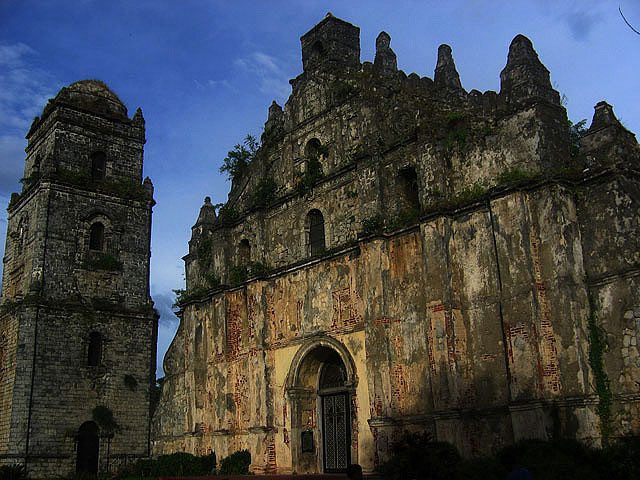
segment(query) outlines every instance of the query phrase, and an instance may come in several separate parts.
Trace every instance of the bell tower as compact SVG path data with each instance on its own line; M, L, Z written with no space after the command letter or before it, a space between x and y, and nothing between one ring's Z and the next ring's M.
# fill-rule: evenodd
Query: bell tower
M62 89L46 106L29 130L22 192L13 194L8 210L8 221L0 313L0 464L25 464L29 475L38 478L59 474L107 471L124 458L149 456L150 389L155 379L157 317L149 292L150 237L154 187L148 178L142 181L143 149L145 141L145 122L140 108L129 119L125 105L103 82L85 79Z
M316 25L301 38L303 68L305 72L328 68L332 66L357 66L360 62L360 49L359 28L328 13L323 20Z

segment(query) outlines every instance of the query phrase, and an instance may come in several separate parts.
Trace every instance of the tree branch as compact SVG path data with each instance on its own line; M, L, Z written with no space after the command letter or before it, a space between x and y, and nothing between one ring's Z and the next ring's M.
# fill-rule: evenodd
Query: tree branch
M619 7L619 12L622 17L624 21L632 31L639 35L640 35L640 31L636 30L627 20L622 12L620 5Z

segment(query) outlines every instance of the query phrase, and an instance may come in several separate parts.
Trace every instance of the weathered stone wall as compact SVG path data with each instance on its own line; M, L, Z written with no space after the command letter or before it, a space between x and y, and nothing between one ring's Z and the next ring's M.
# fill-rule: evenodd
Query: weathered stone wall
M438 438L454 442L470 455L533 435L545 438L555 428L570 436L596 441L598 420L592 405L594 394L588 360L588 304L582 266L582 252L572 191L556 184L530 191L524 190L496 199L474 211L451 218L437 218L403 234L361 242L353 251L306 265L270 280L252 282L242 289L216 295L210 300L189 306L165 362L166 380L163 401L159 410L158 453L188 448L203 453L210 448L222 455L232 452L253 427L275 431L277 465L286 470L292 456L284 431L291 432L290 420L279 412L291 411L281 381L273 381L273 374L285 379L293 352L319 334L332 336L346 345L356 362L359 382L366 382L367 391L356 394L358 461L370 469L387 454L390 443L405 429L428 429ZM552 425L551 404L562 410L560 424ZM257 467L269 468L259 457L254 460ZM245 358L238 368L233 361L239 354ZM263 413L267 416L252 417L253 410ZM270 396L274 403L263 404Z
M346 370L342 389L351 401L351 460L371 471L388 457L392 445L404 431L427 431L434 439L450 441L469 457L524 438L572 437L596 445L603 437L637 432L637 332L640 205L637 186L640 151L634 136L619 123L608 103L599 103L588 132L571 131L558 95L529 40L520 35L512 41L499 92L464 91L448 45L440 46L434 80L399 71L388 33L377 37L375 64L358 62L357 28L329 16L302 38L304 72L291 82L294 91L283 109L272 103L259 150L247 169L234 177L228 202L218 213L207 198L199 214L185 260L187 290L181 300L181 324L165 359L166 380L154 424L155 453L215 450L219 458L241 448L249 448L256 472L322 472L321 379L324 366L338 358ZM316 209L323 214L325 251L311 254L309 212ZM302 450L302 432L311 432L316 443L309 453ZM269 198L256 198L267 179L275 189Z

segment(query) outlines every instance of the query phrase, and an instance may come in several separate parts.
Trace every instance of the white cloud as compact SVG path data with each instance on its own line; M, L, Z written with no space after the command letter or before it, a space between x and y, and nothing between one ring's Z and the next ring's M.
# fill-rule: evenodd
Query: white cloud
M0 45L0 65L7 66L18 66L22 64L23 60L26 55L34 54L36 52L26 44L20 43L10 45Z
M34 117L40 114L47 101L53 94L52 87L55 83L50 75L33 64L32 60L37 57L37 52L27 45L20 43L0 45L0 194L7 195L14 190L21 175L24 160L25 136Z
M245 57L239 58L234 61L235 66L247 72L256 76L260 79L260 92L272 95L282 100L287 98L290 93L289 76L281 65L280 61L274 57L262 52L254 52Z

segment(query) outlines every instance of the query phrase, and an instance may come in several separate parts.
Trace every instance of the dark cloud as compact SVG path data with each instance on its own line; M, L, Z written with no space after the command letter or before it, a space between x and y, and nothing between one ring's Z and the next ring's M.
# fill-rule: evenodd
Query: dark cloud
M591 12L581 11L576 10L566 16L566 21L574 38L579 41L583 41L588 38L595 25L601 21L601 18L597 15Z

